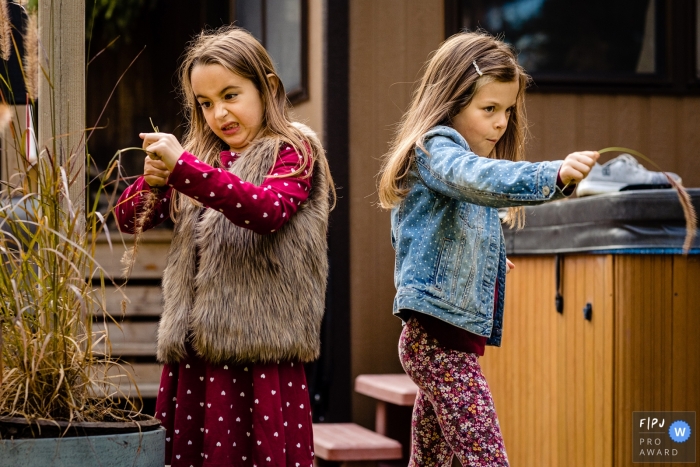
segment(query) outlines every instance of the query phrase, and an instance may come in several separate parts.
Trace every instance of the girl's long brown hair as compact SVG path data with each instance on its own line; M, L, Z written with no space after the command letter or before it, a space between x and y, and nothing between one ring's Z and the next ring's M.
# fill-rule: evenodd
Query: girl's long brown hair
M265 48L247 31L235 26L224 26L217 29L203 31L192 40L185 49L179 71L179 90L185 110L187 128L183 141L184 150L196 155L208 164L216 167L220 165L219 158L220 151L227 148L226 144L214 134L207 124L193 91L191 81L191 73L194 66L217 64L244 78L251 80L259 92L264 107L262 127L257 137L272 136L280 139L280 143L289 143L303 158L298 170L278 177L296 177L302 175L310 162L309 144L301 131L293 126L289 116L289 105L284 87ZM176 192L171 209L171 214L174 220L185 197ZM326 169L327 190L335 199L335 191L330 172ZM268 75L277 76L276 82L272 81ZM311 176L313 171L309 170L307 176Z
M527 131L527 125L524 101L524 92L531 78L517 62L516 55L512 47L484 32L461 32L446 40L432 55L425 66L423 76L413 95L408 111L403 115L381 169L378 189L380 205L388 210L399 204L407 194L406 179L413 166L416 146L425 151L423 137L428 130L439 124L451 125L451 119L470 103L478 90L486 84L494 81L505 82L519 81L519 89L516 102L505 132L489 157L517 161L524 159L524 147ZM522 208L510 208L506 220L512 225L522 226L524 220ZM483 75L478 74L472 62L476 62Z

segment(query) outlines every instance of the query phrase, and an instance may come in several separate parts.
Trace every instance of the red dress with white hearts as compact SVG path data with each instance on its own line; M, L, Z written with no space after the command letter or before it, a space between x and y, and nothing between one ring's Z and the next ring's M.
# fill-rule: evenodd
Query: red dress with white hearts
M202 466L313 467L313 436L309 395L303 364L291 361L262 364L229 364L213 365L197 355L187 343L187 357L178 363L164 365L156 406L156 415L166 429L166 464L176 467ZM169 187L156 202L151 219L144 227L150 228L169 218L169 205L173 188L188 196L199 200L206 208L220 210L231 222L261 234L270 234L285 224L308 196L311 178L271 178L259 186L243 181L225 170L207 165L185 151L168 178ZM134 223L142 205L142 193L151 189L142 176L121 195L115 214L121 231L133 233ZM285 146L281 152L270 174L294 171L300 164L300 157L293 148ZM239 155L226 151L221 153L221 167L230 166Z

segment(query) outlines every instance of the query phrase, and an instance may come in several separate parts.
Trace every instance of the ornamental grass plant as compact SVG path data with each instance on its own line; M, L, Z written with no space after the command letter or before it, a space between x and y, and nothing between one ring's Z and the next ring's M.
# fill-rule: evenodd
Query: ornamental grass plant
M11 47L24 78L29 114L25 116L16 106L6 60L4 69L0 68L0 78L5 90L0 97L0 124L11 136L10 144L15 150L17 173L9 177L4 173L0 189L0 421L22 418L31 424L44 420L55 422L126 422L153 419L139 412L140 393L125 364L111 356L107 323L119 324L113 310L108 310L105 297L106 286L117 286L95 259L98 240L105 237L111 245L106 219L112 209L116 186L111 181L119 164L116 156L104 171L87 183L92 191L85 190L84 172L79 167L93 165L88 154L85 162L85 130L80 131L78 147L70 148L69 154L62 153L60 141L68 136L54 133L52 139L35 149L34 128L31 110L36 98L36 74L47 80L52 90L51 77L38 58L36 15L30 12L23 41L26 57L17 58L20 49L14 33L6 34L6 28L11 28L6 1L0 1L0 52L12 61ZM56 95L43 98L44 105L55 102ZM17 123L26 119L29 124L26 130ZM135 388L135 394L125 393L124 387ZM107 199L107 208L97 201ZM0 436L7 437L7 433L0 430Z

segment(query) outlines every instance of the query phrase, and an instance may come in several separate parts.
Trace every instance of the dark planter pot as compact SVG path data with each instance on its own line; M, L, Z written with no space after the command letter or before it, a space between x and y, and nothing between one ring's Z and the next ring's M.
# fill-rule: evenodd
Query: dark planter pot
M28 425L24 419L0 418L0 430L3 438L0 442L0 467L88 467L160 467L164 466L165 448L165 430L156 419L141 422L121 423L74 423L69 426L64 422L41 422ZM29 431L38 437L26 437L12 438L13 434L26 436Z

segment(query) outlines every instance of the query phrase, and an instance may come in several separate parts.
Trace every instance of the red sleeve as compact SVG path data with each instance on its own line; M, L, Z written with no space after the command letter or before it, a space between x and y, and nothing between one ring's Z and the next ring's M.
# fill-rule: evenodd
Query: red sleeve
M300 167L301 157L291 146L284 146L266 180L259 186L244 181L224 169L211 167L187 152L183 153L169 176L168 184L178 191L201 202L205 207L220 211L233 223L261 234L268 234L282 227L296 212L300 204L306 200L311 186L311 178L294 177L280 178L273 176L292 172Z
M115 208L115 215L119 230L126 233L133 234L135 226L135 221L142 211L146 193L151 192L151 188L142 175L122 193ZM150 218L144 223L143 230L147 230L158 225L170 217L170 201L173 189L168 187L166 191L162 188L158 190L158 198L155 203Z

